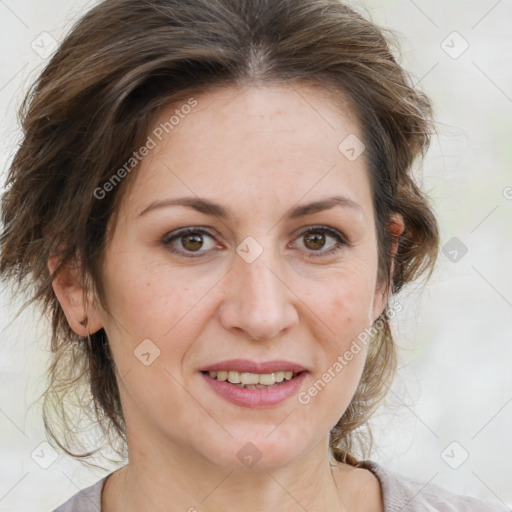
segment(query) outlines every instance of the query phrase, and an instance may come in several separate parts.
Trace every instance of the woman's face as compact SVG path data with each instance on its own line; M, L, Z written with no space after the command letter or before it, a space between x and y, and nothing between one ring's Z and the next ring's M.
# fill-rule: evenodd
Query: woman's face
M150 148L123 200L111 242L106 253L104 271L105 285L112 318L100 312L115 360L129 443L142 447L151 444L164 451L170 446L177 453L231 469L255 463L264 468L284 466L321 444L325 450L329 432L347 408L361 377L367 347L357 339L382 311L386 303L377 282L377 247L372 199L364 151L358 158L360 129L317 88L268 86L238 90L226 88L195 97L198 104L166 133L160 124L168 122L180 105L163 110L149 134L157 146ZM212 378L205 369L217 370L217 377L237 380L238 373L245 373L245 382L272 383L276 377L285 381L270 388L246 388ZM301 373L291 379L279 371ZM351 350L351 361L343 356Z

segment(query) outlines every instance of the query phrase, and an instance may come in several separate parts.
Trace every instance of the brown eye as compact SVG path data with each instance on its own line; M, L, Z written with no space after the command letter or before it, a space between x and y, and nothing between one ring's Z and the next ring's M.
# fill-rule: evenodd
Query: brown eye
M319 226L308 230L301 234L298 240L302 240L307 257L312 258L316 257L329 256L337 252L350 244L339 232L331 228ZM328 242L330 238L333 242Z
M322 248L325 244L326 238L324 234L312 232L304 235L305 244L308 249L314 250L318 250Z
M191 251L196 251L201 248L202 244L203 244L202 237L195 234L189 234L182 237L181 236L182 244L182 245L186 250Z
M165 236L162 243L169 251L187 257L201 256L209 252L216 245L213 236L204 230L196 228L189 228L171 233Z

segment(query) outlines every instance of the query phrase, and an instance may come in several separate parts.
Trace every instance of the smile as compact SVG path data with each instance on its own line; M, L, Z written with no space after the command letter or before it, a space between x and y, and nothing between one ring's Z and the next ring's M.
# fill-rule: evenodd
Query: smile
M275 372L264 374L257 374L242 372L222 370L218 371L204 371L200 374L216 395L233 404L248 408L264 408L278 405L298 393L308 372L304 371L299 373L287 372ZM270 384L261 384L268 381Z
M219 371L211 371L207 372L210 377L219 381L226 381L239 387L242 387L246 389L254 389L272 387L284 381L288 381L297 376L299 374L289 371L280 371L269 373L261 373L263 374L224 370Z

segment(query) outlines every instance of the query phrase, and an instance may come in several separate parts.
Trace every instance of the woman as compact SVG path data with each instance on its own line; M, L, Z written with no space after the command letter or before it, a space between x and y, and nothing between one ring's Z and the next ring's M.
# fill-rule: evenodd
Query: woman
M34 288L33 296L53 318L51 383L45 397L45 422L55 444L80 459L92 454L79 449L80 431L58 432L53 423L56 405L59 419L67 419L69 395L90 387L91 403L81 405L95 414L109 444L128 457L128 463L59 507L57 511L156 511L285 510L289 511L502 510L498 507L400 476L357 454L366 453L361 431L389 387L397 359L390 329L391 297L411 281L433 269L439 242L437 222L426 197L412 180L412 163L428 149L433 114L428 98L414 87L387 47L391 36L337 0L106 0L79 20L43 73L22 107L24 139L12 163L3 204L1 274Z

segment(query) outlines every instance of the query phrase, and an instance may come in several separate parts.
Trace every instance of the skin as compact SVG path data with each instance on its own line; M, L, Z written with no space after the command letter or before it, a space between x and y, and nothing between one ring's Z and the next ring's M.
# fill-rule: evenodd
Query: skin
M385 308L389 292L377 280L377 245L372 198L364 154L351 162L337 148L350 133L362 138L357 122L334 105L324 91L308 86L270 86L218 89L196 97L199 105L144 159L122 203L105 259L104 277L111 317L91 298L88 305L83 299L83 289L72 268L66 269L54 280L54 289L72 328L82 336L104 327L113 353L126 423L130 462L108 479L101 498L104 511L262 511L382 510L381 488L373 473L336 462L329 451L328 434L348 406L360 379L366 355L366 346L305 406L294 396L275 406L254 410L229 403L211 390L197 370L208 364L239 357L260 361L283 359L302 364L310 371L301 389L306 390L348 349L357 335L369 327ZM153 202L183 196L203 197L229 208L233 216L223 220L182 206L157 207L141 215ZM290 208L335 195L346 195L360 207L339 206L293 219L285 217ZM327 232L323 244L307 237L307 230L322 224L339 232L351 245L341 245ZM147 367L133 353L145 338L159 348L161 354ZM255 239L263 252L250 264L235 252L248 235ZM208 230L198 241L178 237L167 247L162 241L169 233L191 226ZM262 457L255 466L247 467L236 455L250 441ZM160 112L153 125L169 119L176 108L175 104ZM403 231L403 219L396 214L392 229L396 235ZM86 328L78 323L85 314L89 320ZM329 249L339 246L340 250L328 254Z

